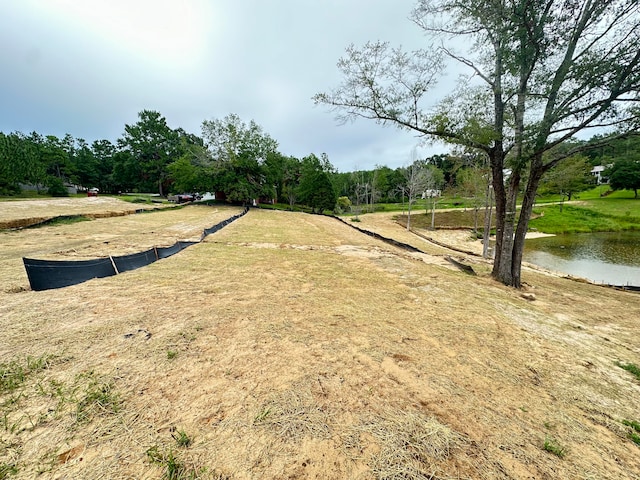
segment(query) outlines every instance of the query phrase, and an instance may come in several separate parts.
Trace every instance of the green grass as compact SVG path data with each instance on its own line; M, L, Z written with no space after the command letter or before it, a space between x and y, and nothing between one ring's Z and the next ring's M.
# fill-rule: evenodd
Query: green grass
M635 199L614 197L612 196L600 199L588 200L581 204L583 207L591 209L603 214L629 219L633 219L637 222L640 222L640 201Z
M50 364L51 356L31 357L29 356L22 360L16 360L5 363L0 363L0 394L14 391L23 384L29 375L35 372L48 368Z
M6 463L2 462L0 462L0 480L4 480L9 478L10 475L14 475L18 473L18 471L17 467L13 464Z
M171 360L175 358L178 354L178 352L174 350L171 350L167 351L167 359Z
M192 439L183 431L185 430L179 430L173 434L172 435L172 436L176 442L179 447L185 447L185 448L191 445L192 441Z
M76 420L78 423L85 422L97 414L106 413L116 413L120 410L121 402L118 394L112 382L101 382L94 378L92 378L84 393L77 403L76 408Z
M628 437L637 445L640 446L640 423L636 421L623 420L620 422L627 426L631 427L631 431L628 433Z
M578 204L546 205L539 203L553 198L548 197L538 202L534 210L534 217L530 222L530 228L547 233L557 234L566 233L578 233L605 232L629 230L640 230L640 201L633 199L633 192L623 191L617 191L603 197L599 196L604 190L603 186L581 193Z
M195 480L202 477L202 474L206 472L206 468L196 469L188 466L176 456L173 450L163 451L157 445L148 449L146 452L147 457L151 463L161 466L163 470L162 480Z
M639 433L640 433L640 423L635 421L622 420L622 423L627 426L629 426L634 430Z
M70 417L74 421L72 427L87 423L97 416L114 414L120 411L122 401L112 381L103 381L92 372L87 372L77 375L71 382L63 382L36 374L46 369L52 368L52 356L48 356L28 357L0 364L0 430L12 435L27 431L31 431L41 425L62 416ZM45 410L34 411L29 406L35 400L39 403L46 402L50 406ZM59 358L56 363L66 361Z
M551 206L537 207L534 211L534 216L529 224L529 228L533 229L546 233L554 234L571 233L586 233L602 231L616 231L633 229L633 225L616 218L609 215L603 214L591 209L566 205L562 208L558 205L549 205ZM640 223L636 226L640 229Z
M635 376L637 380L640 380L640 367L632 363L624 364L620 362L616 362L616 365L621 368L629 372Z
M68 216L59 216L34 225L29 228L36 228L45 226L49 226L68 225L82 222L87 221L91 221L92 219L85 216L79 215L72 215Z
M197 472L189 469L177 458L172 450L165 452L161 451L157 445L147 450L146 454L150 462L162 466L164 470L162 478L168 480L180 480L197 479Z
M32 199L40 199L63 198L84 198L87 196L86 193L71 194L65 197L55 197L47 193L47 189L45 186L40 193L34 190L24 190L17 194L13 195L0 195L0 202L9 201L16 201Z
M563 459L566 455L566 449L560 445L557 441L552 438L548 436L545 439L543 447L544 450L553 454Z

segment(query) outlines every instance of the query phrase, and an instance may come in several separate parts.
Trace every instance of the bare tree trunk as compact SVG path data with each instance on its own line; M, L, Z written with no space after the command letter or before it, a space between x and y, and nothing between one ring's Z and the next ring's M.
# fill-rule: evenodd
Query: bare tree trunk
M474 204L474 223L473 232L475 236L477 236L478 230L478 222L479 210L478 206L475 206Z
M490 159L492 174L492 182L495 199L495 206L496 230L494 252L494 261L492 275L495 279L499 280L499 274L502 258L501 256L504 233L505 214L507 207L506 193L504 185L503 164L501 145L497 145L491 153Z
M516 212L517 194L519 182L519 173L516 171L512 171L506 198L504 219L501 248L496 253L496 258L500 257L499 268L497 272L497 279L506 285L513 286L512 267L513 269L513 252L517 213Z
M487 197L485 211L485 217L483 237L483 258L488 258L489 251L490 237L491 227L492 221L493 203L492 188L490 184L487 187Z
M431 210L431 230L435 230L435 219L436 201L436 196L432 197Z
M528 181L525 193L522 201L519 219L514 239L512 258L512 280L511 287L521 288L521 266L529 221L532 213L535 200L535 193L537 190L540 179L544 173L541 168L532 168L531 176Z

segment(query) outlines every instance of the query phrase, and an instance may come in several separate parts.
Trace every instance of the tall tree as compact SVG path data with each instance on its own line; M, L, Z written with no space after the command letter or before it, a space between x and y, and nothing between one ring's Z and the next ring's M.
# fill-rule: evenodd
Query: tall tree
M249 158L263 164L269 154L277 151L277 142L264 132L262 128L253 119L247 124L241 120L237 114L229 114L223 119L204 120L202 124L202 136L213 159L220 161L226 161L241 157Z
M363 117L417 132L425 136L485 152L489 156L496 201L496 253L492 275L506 285L520 287L524 241L538 186L543 175L558 163L588 148L598 148L606 142L581 145L567 151L557 147L580 132L593 127L617 127L619 137L635 132L640 121L639 97L640 85L640 4L633 0L419 0L411 17L435 41L430 47L412 54L391 48L385 43L368 43L361 49L351 46L338 65L344 76L344 82L331 92L315 95L314 102L335 107L341 120ZM468 69L471 75L463 80L461 88L429 111L428 97L444 65L444 59L455 61ZM519 214L516 203L523 183L525 189Z
M324 153L319 159L315 154L311 154L301 160L301 177L298 192L301 203L311 207L313 212L321 213L325 210L333 210L336 204L337 199L337 195L330 179L329 173L335 170Z
M159 112L150 110L142 110L138 115L138 122L132 125L125 125L125 131L122 138L118 142L121 150L129 154L128 161L134 161L137 165L128 165L128 173L131 174L138 170L140 187L147 188L154 186L162 197L165 193L165 189L168 178L167 165L180 156L178 133L168 126L166 120ZM129 177L130 181L135 179Z
M0 131L0 194L3 195L18 193L20 191L19 182L23 180L24 176L24 169L20 162L21 144L20 139L14 134L6 135Z
M276 194L274 186L267 181L267 171L265 164L268 157L277 153L277 142L264 132L260 126L252 120L247 125L235 114L230 114L223 119L205 120L202 125L202 135L212 161L214 184L216 190L224 191L229 200L241 202L250 202L254 199L264 196L272 198Z
M108 140L104 139L94 141L91 145L91 149L94 161L97 162L95 166L97 175L96 183L94 186L100 189L100 191L113 193L117 192L120 187L117 188L114 181L114 157L116 153L116 146Z
M84 139L78 138L76 143L71 160L74 166L74 178L75 182L87 188L91 188L95 187L99 188L98 184L100 180L100 173L98 169L99 162L95 157L93 151Z
M283 175L282 194L286 197L290 210L292 210L298 199L299 185L301 174L301 170L302 166L300 160L294 157L285 157L283 167Z

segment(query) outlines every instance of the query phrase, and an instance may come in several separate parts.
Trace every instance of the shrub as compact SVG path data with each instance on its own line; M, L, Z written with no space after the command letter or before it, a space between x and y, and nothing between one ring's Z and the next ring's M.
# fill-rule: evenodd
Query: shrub
M47 180L48 194L57 197L64 197L69 196L68 191L63 182L61 178L55 177L51 177Z

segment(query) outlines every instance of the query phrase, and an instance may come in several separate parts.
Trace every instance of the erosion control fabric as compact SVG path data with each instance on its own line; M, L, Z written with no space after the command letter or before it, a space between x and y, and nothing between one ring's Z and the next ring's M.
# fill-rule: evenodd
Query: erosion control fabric
M58 261L23 258L25 268L32 290L37 291L60 288L81 283L94 278L100 278L114 275L139 268L153 263L158 260L169 257L198 242L190 242L180 241L169 247L159 247L134 254L78 261ZM207 236L219 230L247 213L248 207L241 213L231 217L203 231L200 242Z

